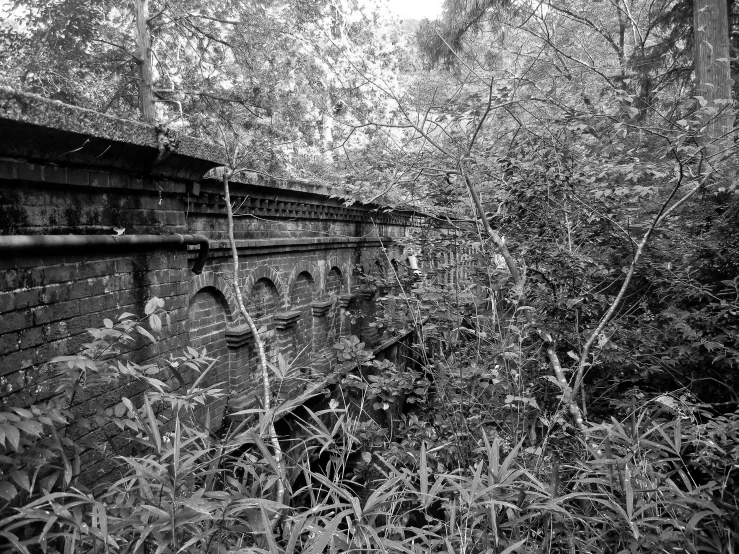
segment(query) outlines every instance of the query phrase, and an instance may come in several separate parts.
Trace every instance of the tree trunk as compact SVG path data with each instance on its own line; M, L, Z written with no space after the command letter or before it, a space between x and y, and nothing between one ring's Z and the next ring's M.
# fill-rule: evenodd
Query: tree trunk
M334 159L333 154L333 129L334 125L333 114L333 105L330 96L324 101L324 113L322 114L321 125L321 141L324 154L324 160L328 163L332 163Z
M149 0L134 0L136 19L136 30L137 62L139 70L139 105L143 120L149 123L155 123L156 118L152 78L153 54L151 40L147 19L148 19L148 8Z
M696 95L701 96L708 102L707 107L714 107L720 112L708 123L702 142L707 155L711 157L711 165L722 170L724 178L731 178L734 172L730 171L725 160L733 151L733 137L732 130L734 122L733 109L731 103L731 94L732 82L730 72L729 28L727 0L694 0L695 65L696 79Z
M276 503L280 506L284 501L285 493L283 459L282 449L277 436L274 424L274 412L271 406L271 398L272 394L265 348L255 323L246 309L239 283L239 260L234 235L234 224L229 185L229 174L224 167L223 183L228 229L228 237L232 255L233 278L232 285L240 312L251 330L257 349L262 378L264 419L262 428L266 428L273 450L273 455L278 471L276 483L277 490ZM276 526L282 519L283 512L278 508L271 521L272 528Z

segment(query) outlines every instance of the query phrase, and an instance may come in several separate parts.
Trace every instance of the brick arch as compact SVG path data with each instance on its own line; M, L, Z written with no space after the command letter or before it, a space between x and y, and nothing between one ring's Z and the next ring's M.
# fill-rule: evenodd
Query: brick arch
M290 310L298 310L300 314L292 330L293 350L295 358L293 362L297 367L310 367L314 352L313 334L314 326L311 304L318 297L318 286L311 272L311 265L301 262L296 266L290 289Z
M346 262L342 262L342 260L336 256L331 256L326 262L325 269L325 273L323 277L323 292L327 290L326 285L327 285L330 272L334 268L338 270L341 276L341 292L348 292L351 287L351 271L350 264Z
M199 351L205 349L208 356L215 358L214 364L203 381L202 386L210 386L219 383L219 388L230 390L229 353L225 335L227 329L233 318L231 310L226 297L216 286L207 284L191 295L188 305L188 331L189 345ZM220 426L226 405L224 399L215 399L205 406L197 408L196 413L204 420L206 412L210 413L211 425L215 428ZM195 381L199 375L193 370L186 368L182 375L188 385Z
M286 305L287 301L284 284L278 273L272 266L262 265L250 272L245 281L242 290L246 295L250 295L253 288L257 282L264 279L270 281L272 285L275 289L278 297L278 304L282 306ZM244 301L248 302L246 297Z
M255 320L273 315L280 310L281 305L279 292L276 286L272 280L266 277L261 277L255 281L253 285L247 293L245 300L247 310Z
M218 273L208 272L203 273L190 279L189 288L188 305L191 303L195 295L203 289L210 287L218 291L219 294L225 298L227 308L226 313L229 322L233 322L234 320L239 318L239 309L232 286Z
M326 273L324 288L324 293L327 295L341 295L345 290L345 271L344 273L338 265L331 265Z
M306 273L310 276L311 280L317 285L318 270L316 266L307 260L300 260L291 273L288 290L291 301L292 301L293 290L299 275Z

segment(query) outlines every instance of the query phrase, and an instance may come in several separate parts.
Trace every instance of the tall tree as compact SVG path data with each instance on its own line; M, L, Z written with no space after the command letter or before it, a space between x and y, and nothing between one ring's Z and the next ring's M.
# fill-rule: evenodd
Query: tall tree
M703 142L709 156L715 159L716 165L730 156L734 147L733 138L734 112L731 108L733 103L731 97L732 81L730 73L730 51L728 9L727 0L695 0L694 8L695 61L696 95L703 97L706 107L716 109L707 125ZM736 172L730 171L724 175L728 178Z
M139 104L143 120L149 123L155 122L156 116L154 100L152 67L153 61L153 55L149 25L149 0L135 0L136 28L137 62L139 70Z

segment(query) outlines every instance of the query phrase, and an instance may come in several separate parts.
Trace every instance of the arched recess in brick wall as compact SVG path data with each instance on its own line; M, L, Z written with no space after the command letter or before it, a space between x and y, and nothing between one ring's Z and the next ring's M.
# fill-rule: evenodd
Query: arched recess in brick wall
M225 333L233 317L227 300L223 293L214 286L206 286L191 296L188 313L190 345L199 351L206 350L207 355L217 360L202 383L203 387L217 384L226 391L230 390L229 356ZM217 399L203 409L201 414L204 418L205 410L210 411L210 418L214 428L219 428L226 405L225 399ZM197 377L194 371L190 370L186 375L187 383L192 383Z
M279 292L274 282L269 277L261 277L254 282L247 294L246 308L254 320L260 320L265 317L273 315L280 310L281 305Z
M233 318L240 319L238 306L235 297L231 284L218 274L210 272L205 272L190 279L189 294L190 301L200 290L209 287L213 287L225 298L227 305L227 312L230 322Z
M350 286L351 268L341 262L341 261L337 256L332 256L328 259L325 267L328 269L325 275L324 289L327 295L329 295L329 284L332 283L332 294L335 287L335 280L338 275L340 282L339 292L335 294L340 294L344 292L349 292Z
M301 261L296 267L290 289L290 311L299 311L300 315L295 324L294 337L295 342L294 349L295 357L294 366L299 367L309 366L313 357L314 347L313 341L314 319L311 306L317 295L317 286L313 277L315 270L309 262Z
M245 296L245 303L248 310L253 319L261 319L267 316L271 316L281 310L284 305L283 285L278 273L274 268L266 265L262 265L253 270L248 276L243 289Z
M338 297L342 295L346 290L344 274L338 265L336 260L335 265L331 265L327 273L324 287L326 299L333 301L332 307L327 313L319 334L314 341L316 345L316 350L325 350L327 358L334 358L333 344L337 342L343 331L343 315L339 303Z
M329 270L326 277L325 288L326 295L329 297L334 297L340 295L344 289L343 276L341 269L334 265Z

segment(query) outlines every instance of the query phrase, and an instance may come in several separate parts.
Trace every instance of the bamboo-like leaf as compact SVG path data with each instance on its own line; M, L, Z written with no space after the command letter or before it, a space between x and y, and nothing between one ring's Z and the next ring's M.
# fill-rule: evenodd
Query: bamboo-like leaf
M275 553L280 552L275 538L270 520L264 506L259 505L263 529L263 533L267 541L270 551Z
M108 544L109 539L114 545L115 543L109 535L108 526L108 519L106 510L105 505L101 502L96 502L94 509L96 509L98 514L99 523L99 527L101 534L103 538L105 550L106 554L109 551Z
M420 488L420 492L422 500L422 504L424 508L427 508L430 502L428 494L428 468L426 456L426 445L425 441L422 441L420 455L420 466L419 470Z
M525 438L516 444L516 445L508 454L503 462L500 467L500 473L498 477L501 481L506 479L506 475L518 452L522 445Z
M203 370L193 384L191 385L190 390L193 390L197 388L209 372L215 365L218 360L213 360L208 366L205 370Z
M57 447L57 450L64 466L64 487L69 486L73 477L73 473L72 466L68 458L61 440L54 425L50 426L50 431Z
M138 552L144 545L145 541L154 529L154 525L146 525L141 532L137 541L133 549L134 553Z
M290 537L284 552L284 554L294 554L297 543L303 531L307 517L307 513L297 519L295 523L290 530Z
M509 554L513 552L518 551L518 549L526 543L527 539L528 538L524 538L509 546L500 553L503 554Z
M169 370L178 382L182 388L186 387L186 382L182 375L176 368L169 364L168 368Z
M634 500L634 494L633 487L631 481L630 467L626 464L625 471L625 480L624 487L625 485L626 505L626 513L628 517L629 522L631 522L633 518Z
M395 491L388 493L385 492L389 489L393 489L398 483L401 480L397 476L383 482L378 488L373 491L367 499L364 506L364 513L372 513L376 508L386 502L393 501L395 500Z
M175 419L175 430L173 448L173 463L175 471L179 471L180 466L180 462L181 434L181 428L179 415L177 415Z
M310 545L308 552L310 554L322 554L337 530L339 525L344 517L352 511L350 510L345 510L335 515L329 524L320 530L320 534L317 534L316 541Z
M710 516L717 515L714 511L710 510L704 510L694 514L689 521L686 527L686 533L694 533L700 521L706 517Z
M23 545L15 534L8 532L0 530L0 536L6 539L10 544L14 546L17 551L23 554L30 554L29 550Z
M159 428L159 424L147 395L144 393L144 406L149 424L149 428L147 433L153 440L156 446L157 453L161 455L162 449L162 442ZM147 431L146 426L144 426L144 430Z

